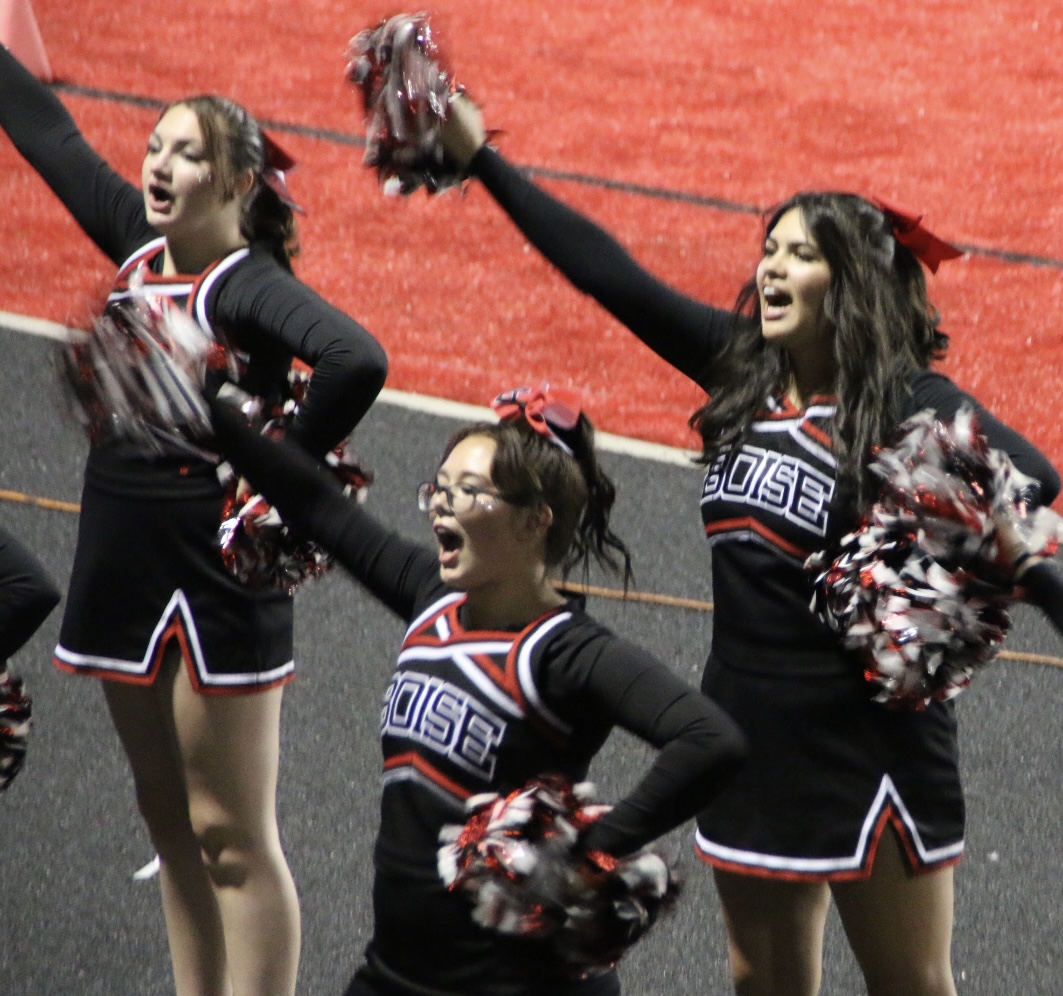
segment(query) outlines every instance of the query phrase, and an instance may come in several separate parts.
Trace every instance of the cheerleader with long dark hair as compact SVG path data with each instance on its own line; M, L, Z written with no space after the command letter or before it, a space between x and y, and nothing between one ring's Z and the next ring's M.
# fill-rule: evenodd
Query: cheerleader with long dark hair
M161 860L161 889L177 993L259 996L294 993L300 943L299 903L279 838L275 809L282 690L293 675L292 598L282 590L252 589L226 570L215 542L225 498L210 432L147 438L96 424L86 468L78 540L55 663L66 671L101 678L104 697L132 768L139 807ZM140 188L125 181L86 143L62 103L5 50L0 52L0 125L101 251L120 268L105 314L120 325L131 306L158 313L179 308L222 343L242 385L270 411L285 405L293 356L314 367L313 379L287 436L317 457L344 439L368 409L383 384L387 364L380 346L359 324L327 303L291 273L296 228L282 173L292 162L246 110L225 97L206 96L180 100L164 109L147 138Z
M823 929L832 896L870 992L898 996L952 996L954 989L950 960L954 867L964 847L964 802L959 778L955 715L951 702L932 701L921 711L891 709L874 700L861 663L809 609L813 580L803 562L851 529L876 492L869 464L905 418L928 409L945 421L968 405L989 442L1039 485L1037 500L1048 504L1059 491L1059 476L1038 450L930 366L948 344L928 298L924 272L957 253L902 209L846 193L799 193L766 218L761 258L732 311L719 309L680 293L646 271L606 231L538 188L488 144L479 109L465 96L450 103L442 137L452 161L478 179L534 246L579 289L592 296L654 351L704 389L709 399L690 419L702 439L706 474L699 506L711 552L715 605L712 645L702 688L734 716L751 741L747 769L698 815L698 854L713 867L727 925L735 989L744 996L813 996L820 988Z

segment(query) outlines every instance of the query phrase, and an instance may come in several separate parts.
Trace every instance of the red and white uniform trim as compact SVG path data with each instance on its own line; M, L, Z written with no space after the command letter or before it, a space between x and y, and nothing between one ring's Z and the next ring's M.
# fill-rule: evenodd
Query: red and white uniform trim
M876 795L864 819L854 853L846 856L814 858L766 854L729 847L711 841L698 829L694 836L699 857L714 867L769 878L792 880L833 880L860 879L869 876L878 844L888 824L892 824L914 868L934 869L956 863L961 859L964 849L963 839L935 848L925 847L915 821L890 777L884 774Z

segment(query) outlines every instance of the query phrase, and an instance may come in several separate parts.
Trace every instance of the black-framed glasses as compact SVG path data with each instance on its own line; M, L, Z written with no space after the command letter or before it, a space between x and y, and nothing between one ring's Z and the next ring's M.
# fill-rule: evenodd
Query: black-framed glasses
M477 507L485 511L491 511L502 498L497 492L464 483L446 486L441 485L434 481L420 483L417 489L417 506L421 512L428 512L436 495L445 496L447 510L456 515L466 514Z

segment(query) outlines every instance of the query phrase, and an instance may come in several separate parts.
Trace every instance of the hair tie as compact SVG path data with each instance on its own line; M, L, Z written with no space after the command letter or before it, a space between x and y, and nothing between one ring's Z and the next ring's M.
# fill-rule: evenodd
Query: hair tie
M883 212L889 223L896 241L908 248L932 273L936 273L941 262L963 256L963 251L936 236L922 224L923 214L895 203L874 196L870 201Z
M579 393L573 390L553 387L544 381L537 386L516 388L498 395L490 404L502 423L522 418L538 433L548 439L567 453L573 455L573 449L559 435L573 430L578 424L581 408L581 399Z
M264 164L262 172L263 181L269 186L283 203L293 210L303 214L306 213L293 199L286 182L286 173L295 168L298 162L273 138L266 131L262 130L264 157Z

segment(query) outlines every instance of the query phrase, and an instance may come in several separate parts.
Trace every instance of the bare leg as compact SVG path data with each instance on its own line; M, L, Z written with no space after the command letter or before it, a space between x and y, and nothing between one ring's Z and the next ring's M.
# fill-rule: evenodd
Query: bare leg
M180 668L174 682L173 712L188 796L188 812L215 895L222 922L233 996L290 996L295 990L300 944L300 918L296 890L281 847L275 812L282 688L231 696L203 696L193 690L186 668Z
M188 798L173 725L172 700L174 678L182 664L178 653L168 654L156 683L148 688L107 681L102 682L105 698L133 774L139 808L161 861L160 886L177 996L227 996L231 991L228 980L224 935L217 903L189 817Z
M953 918L953 871L951 867L919 875L912 874L905 863L897 837L890 827L885 833L879 845L871 877L865 881L834 884L833 895L850 944L863 972L869 996L956 996L951 964L951 941Z
M764 879L716 870L714 874L728 933L731 969L737 996L816 996L821 985L823 934L830 898L829 888L823 883L796 883Z

